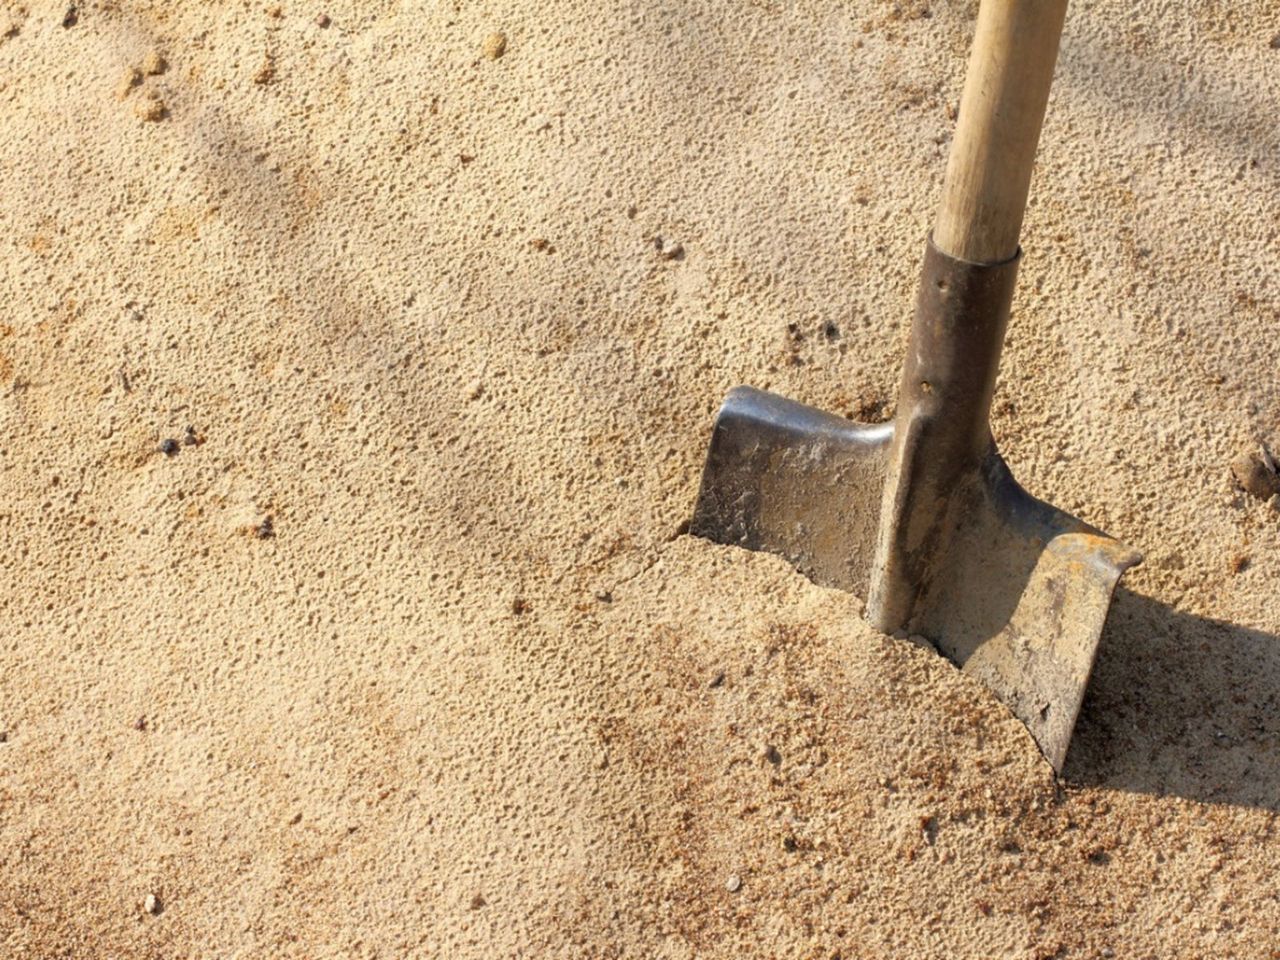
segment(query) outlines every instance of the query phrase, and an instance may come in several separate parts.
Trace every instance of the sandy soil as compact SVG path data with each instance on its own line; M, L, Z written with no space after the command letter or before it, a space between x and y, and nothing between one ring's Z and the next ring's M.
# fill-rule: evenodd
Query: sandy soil
M749 382L854 417L889 414L922 242L935 207L975 10L973 2L391 3L9 3L0 12L0 477L0 955L8 957L1275 957L1280 935L1280 580L1280 512L1234 488L1226 465L1253 438L1280 440L1280 6L1255 2L1078 0L1070 16L1025 231L1026 258L997 403L996 434L1023 484L1147 552L1120 590L1061 784L1001 705L931 652L869 631L857 597L815 587L774 559L683 537L714 409L729 386Z

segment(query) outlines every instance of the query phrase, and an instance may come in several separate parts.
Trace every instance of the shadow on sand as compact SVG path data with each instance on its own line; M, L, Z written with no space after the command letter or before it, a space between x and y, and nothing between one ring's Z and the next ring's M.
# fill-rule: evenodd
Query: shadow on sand
M1242 805L1280 811L1280 636L1183 613L1162 603L1119 588L1117 592L1062 776L1069 782L1219 804Z

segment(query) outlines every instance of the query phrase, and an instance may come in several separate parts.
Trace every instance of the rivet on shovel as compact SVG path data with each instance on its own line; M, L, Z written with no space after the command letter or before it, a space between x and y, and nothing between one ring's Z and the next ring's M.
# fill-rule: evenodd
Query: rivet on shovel
M996 449L989 425L990 407L1021 254L1018 239L1067 0L983 0L938 217L926 250L894 423L864 426L766 392L740 386L729 394L716 421L690 531L715 541L781 554L813 580L868 596L868 617L878 629L925 635L959 667L983 681L1027 727L1056 772L1061 770L1116 582L1141 554L1021 489Z

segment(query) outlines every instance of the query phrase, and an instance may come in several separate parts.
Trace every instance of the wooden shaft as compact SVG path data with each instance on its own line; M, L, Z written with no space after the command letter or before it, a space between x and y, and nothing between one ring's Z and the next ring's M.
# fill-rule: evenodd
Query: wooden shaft
M1036 149L1054 69L1067 0L982 0L953 144L946 173L941 206L932 237L936 248L953 257L976 263L999 263L1016 254Z

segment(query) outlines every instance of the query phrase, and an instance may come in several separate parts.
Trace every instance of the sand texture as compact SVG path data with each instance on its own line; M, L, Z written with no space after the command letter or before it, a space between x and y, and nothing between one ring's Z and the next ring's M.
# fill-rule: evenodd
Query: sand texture
M1259 440L1280 449L1280 11L1276 0L1077 0L1069 18L1023 235L1025 254L992 425L1024 486L1145 551L1119 591L1061 782L1000 703L929 650L869 630L859 597L814 586L780 560L684 536L714 412L727 389L744 382L863 420L891 416L922 245L936 205L977 4L960 0L721 0L661 2L4 2L0 10L0 956L5 958L1080 958L1276 958L1280 934L1280 510L1233 482L1230 461Z

